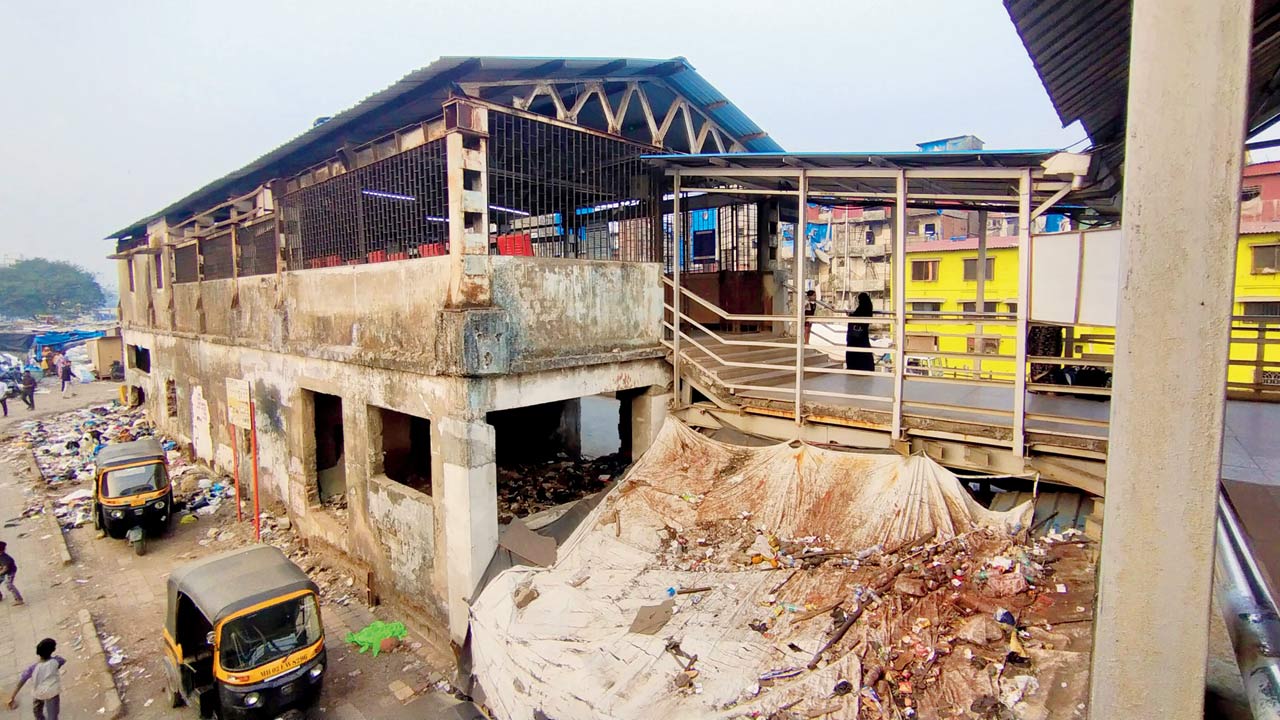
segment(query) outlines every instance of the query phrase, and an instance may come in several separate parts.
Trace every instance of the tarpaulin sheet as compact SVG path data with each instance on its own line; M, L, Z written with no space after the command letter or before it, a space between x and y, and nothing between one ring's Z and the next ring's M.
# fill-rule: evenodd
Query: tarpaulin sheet
M669 418L653 445L562 546L550 568L515 567L497 576L473 602L471 623L473 670L486 704L500 719L687 718L738 717L757 710L765 714L793 700L828 697L842 678L859 684L862 669L852 652L780 680L765 679L769 691L761 693L761 678L775 671L801 669L826 639L830 621L798 611L848 598L850 571L836 562L796 573L752 559L770 551L770 543L805 544L805 552L854 551L879 546L888 553L985 527L1015 532L1030 518L1031 502L1004 513L988 511L971 499L954 475L926 457L840 452L805 445L731 446L704 437ZM638 610L672 601L672 618L650 635L631 631ZM681 688L675 682L688 663L667 649L673 640L685 655L697 655L697 676ZM840 707L830 717L857 717L857 692L831 700ZM785 579L789 597L804 597L805 608L779 604L777 594ZM768 636L749 627L760 616L772 625ZM679 590L703 587L711 589L682 595Z

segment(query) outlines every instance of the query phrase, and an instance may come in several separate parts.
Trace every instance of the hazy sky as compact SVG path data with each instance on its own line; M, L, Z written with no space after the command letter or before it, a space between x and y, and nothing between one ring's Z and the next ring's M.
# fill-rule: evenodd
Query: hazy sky
M787 150L911 150L917 141L974 133L992 148L1065 147L1084 137L1079 127L1063 130L1000 0L848 0L840 2L741 0L648 0L632 3L543 0L292 2L222 0L206 3L138 2L6 3L5 40L0 45L0 135L5 136L0 184L0 254L72 260L115 280L107 236L308 129L316 117L334 114L442 55L488 55L684 57Z

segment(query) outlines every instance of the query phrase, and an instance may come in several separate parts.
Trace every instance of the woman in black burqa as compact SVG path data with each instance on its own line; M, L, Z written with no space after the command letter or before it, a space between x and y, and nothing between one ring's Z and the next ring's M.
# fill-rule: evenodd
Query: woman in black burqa
M854 348L870 348L869 324L863 323L851 323L847 325L846 342L847 347ZM845 364L847 370L875 371L875 359L873 354L869 352L845 352ZM848 314L853 317L873 317L872 301L868 293L863 292L858 294L856 307Z

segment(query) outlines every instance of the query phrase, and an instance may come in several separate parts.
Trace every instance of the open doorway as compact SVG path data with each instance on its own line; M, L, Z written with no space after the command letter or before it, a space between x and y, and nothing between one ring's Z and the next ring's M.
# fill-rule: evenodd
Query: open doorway
M345 446L342 399L337 396L316 392L314 396L315 474L320 502L327 506L346 507L346 480L344 456Z

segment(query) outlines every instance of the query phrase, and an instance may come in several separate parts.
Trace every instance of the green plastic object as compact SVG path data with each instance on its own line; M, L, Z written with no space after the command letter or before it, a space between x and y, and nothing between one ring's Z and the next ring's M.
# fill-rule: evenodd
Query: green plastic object
M358 652L362 654L370 650L373 657L377 657L380 652L382 641L387 638L394 637L401 640L407 636L407 631L404 625L398 622L391 623L380 621L374 621L356 633L348 633L345 638L346 642L358 645Z

